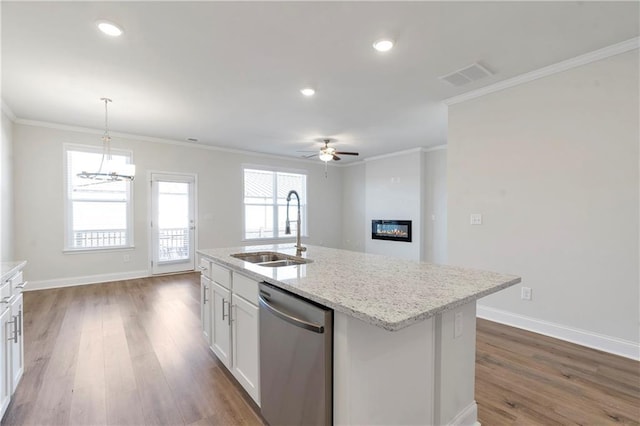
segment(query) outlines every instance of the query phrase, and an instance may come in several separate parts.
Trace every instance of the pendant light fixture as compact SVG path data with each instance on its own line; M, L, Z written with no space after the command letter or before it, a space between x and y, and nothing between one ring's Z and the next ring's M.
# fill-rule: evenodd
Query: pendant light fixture
M77 175L78 177L100 181L130 181L134 180L135 174L135 165L129 164L116 163L112 160L111 151L111 139L108 128L108 103L113 101L108 98L101 98L105 106L105 130L102 137L103 145L103 150L102 157L99 168L97 172L91 172L83 171Z

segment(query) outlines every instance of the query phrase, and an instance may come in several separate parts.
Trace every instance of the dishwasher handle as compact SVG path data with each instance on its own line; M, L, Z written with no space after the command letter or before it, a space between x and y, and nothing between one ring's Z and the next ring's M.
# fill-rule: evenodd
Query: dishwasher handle
M268 303L268 301L263 298L262 295L259 295L259 302L261 306L265 308L276 316L283 320L288 322L293 325L320 334L324 333L324 327L310 322L305 321L301 319L288 314L279 310L273 306Z

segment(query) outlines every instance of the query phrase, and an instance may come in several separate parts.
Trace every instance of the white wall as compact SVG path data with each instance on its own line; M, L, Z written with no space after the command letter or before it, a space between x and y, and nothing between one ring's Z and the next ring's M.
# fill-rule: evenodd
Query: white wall
M423 205L422 196L422 153L419 149L413 151L366 161L365 179L366 209L365 225L368 230L365 247L367 253L381 254L416 260L421 260L422 240L421 222ZM412 220L412 243L371 239L370 222L374 219L405 220Z
M342 168L342 248L348 250L364 252L366 239L370 237L370 224L368 228L366 222L365 181L366 177L365 170L365 163L362 162Z
M423 243L423 261L443 264L447 262L447 184L446 180L447 170L447 152L445 147L433 150L427 150L423 155L424 162L423 167L424 173L423 186L424 214L422 219L424 232Z
M564 335L583 336L578 338L637 352L640 313L639 274L639 116L638 51L634 50L450 107L448 161L449 263L522 275L522 284L480 300L479 312L485 307L498 310L506 318L516 319ZM483 225L474 227L469 224L469 213L483 213ZM520 286L532 287L532 301L520 301Z
M148 272L148 189L147 174L149 170L160 171L198 173L198 245L203 248L242 245L242 163L307 170L308 174L308 231L310 236L304 243L339 247L341 243L341 169L331 166L326 179L322 163L279 159L265 156L242 154L141 140L113 138L113 148L132 149L137 174L134 184L134 228L135 248L131 251L68 254L62 253L64 240L63 193L63 143L73 143L100 146L100 135L16 123L14 127L15 203L15 225L16 257L30 261L26 271L30 281L52 280L57 285L61 285L61 279L107 274L116 277L141 274ZM130 262L124 262L124 253L130 256Z
M12 164L13 160L13 122L2 112L1 122L0 149L0 191L1 195L0 216L0 261L6 261L17 260L13 256L13 168Z

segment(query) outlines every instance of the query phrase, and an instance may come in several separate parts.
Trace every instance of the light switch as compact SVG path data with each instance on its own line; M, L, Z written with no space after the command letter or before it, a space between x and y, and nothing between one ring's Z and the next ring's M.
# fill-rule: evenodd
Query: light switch
M481 225L482 223L482 215L478 213L474 214L471 214L470 217L470 224L473 225Z

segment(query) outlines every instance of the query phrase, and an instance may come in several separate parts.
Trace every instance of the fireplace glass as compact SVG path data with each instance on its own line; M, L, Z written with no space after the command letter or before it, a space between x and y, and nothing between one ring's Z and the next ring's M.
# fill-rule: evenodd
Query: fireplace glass
M407 242L412 242L412 229L410 220L372 220L372 239L376 239Z

